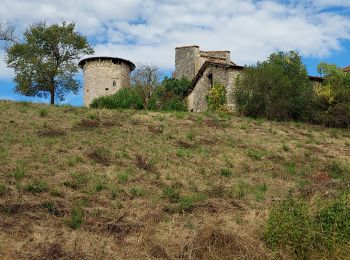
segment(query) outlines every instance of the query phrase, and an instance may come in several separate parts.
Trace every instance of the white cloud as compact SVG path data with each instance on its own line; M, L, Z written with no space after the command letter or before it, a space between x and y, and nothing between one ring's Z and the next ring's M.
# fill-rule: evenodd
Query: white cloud
M54 1L48 0L2 0L0 8L0 15L2 19L15 21L19 29L23 29L29 24L42 20L50 22L59 22L63 20L76 21L78 30L99 42L95 46L97 55L109 55L127 58L135 62L144 62L157 64L165 69L172 69L174 65L174 47L181 45L196 44L207 50L230 50L232 59L239 64L250 64L262 59L272 52L278 50L298 50L303 55L309 57L324 57L342 48L341 41L350 39L350 17L329 7L342 7L342 11L349 10L350 5L348 0L292 0L288 1L259 0L222 0L218 1L206 0L146 0L73 0L69 1L61 0ZM4 73L2 69L4 64L0 63L0 73ZM8 70L5 75L9 75Z

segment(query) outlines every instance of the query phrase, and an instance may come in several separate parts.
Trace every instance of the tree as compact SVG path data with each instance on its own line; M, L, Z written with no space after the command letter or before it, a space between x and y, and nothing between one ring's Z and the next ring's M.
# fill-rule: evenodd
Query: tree
M141 64L139 65L138 65L136 70L133 72L131 80L132 82L132 86L137 88L144 101L144 107L148 109L148 104L150 99L153 92L160 84L161 72L160 74L159 67L155 65Z
M320 63L318 66L318 72L325 78L321 85L317 86L315 90L317 97L317 102L316 104L318 112L316 116L316 121L325 125L335 127L341 127L346 128L350 126L350 73L343 72L342 70L335 65L324 63Z
M50 103L54 104L56 99L63 101L65 94L71 92L76 94L80 87L80 83L73 77L78 70L77 60L84 55L90 55L95 52L88 43L86 38L75 31L75 24L63 22L62 25L54 24L48 27L45 22L32 25L25 31L23 42L15 43L7 50L7 65L15 70L15 84L16 82L15 92L28 96L33 96L46 97L50 94Z
M10 42L14 42L15 40L15 38L14 33L15 29L14 25L10 23L6 23L0 22L0 41Z
M281 52L275 53L270 56L267 61L259 63L255 66L248 67L236 81L236 87L234 91L234 97L239 111L247 116L258 117L265 117L276 120L302 120L307 121L312 117L313 93L313 87L308 77L306 68L302 62L298 53L292 51L287 53Z

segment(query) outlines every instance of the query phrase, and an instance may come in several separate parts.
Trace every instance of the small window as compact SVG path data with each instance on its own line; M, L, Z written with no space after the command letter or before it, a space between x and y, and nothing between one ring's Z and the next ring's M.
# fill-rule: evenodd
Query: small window
M116 87L116 81L113 81L113 87Z
M105 88L106 91L110 90L108 89L110 88Z
M89 90L86 90L86 92L89 92Z
M211 89L213 86L213 76L214 75L210 74L208 76L210 87Z

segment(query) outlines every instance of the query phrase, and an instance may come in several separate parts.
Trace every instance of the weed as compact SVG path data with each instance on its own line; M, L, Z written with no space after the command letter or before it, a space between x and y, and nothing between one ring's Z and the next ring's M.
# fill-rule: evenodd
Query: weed
M105 181L104 181L100 178L98 178L95 182L95 191L98 192L99 192L107 188L107 185Z
M80 228L83 223L84 219L84 210L82 204L78 202L79 203L75 203L71 209L70 217L66 219L65 220L66 225L71 228L75 230Z
M290 151L290 147L286 144L284 142L282 147L285 152L289 152Z
M192 153L191 152L190 150L182 148L180 148L176 153L177 156L181 158L188 157L190 157Z
M116 187L112 187L110 191L111 195L111 199L114 200L116 199L118 195L118 191Z
M83 173L72 173L71 176L71 180L69 181L64 182L64 185L71 188L75 190L80 189L86 186L89 181L89 177L87 174Z
M241 199L245 197L250 188L249 184L243 181L244 180L239 180L234 189L234 196Z
M0 196L3 196L7 193L8 189L6 185L7 184L1 183L0 184Z
M163 189L163 197L167 199L172 203L178 203L180 199L180 192L177 190L171 187L167 187Z
M247 155L251 158L255 160L261 160L261 159L263 156L264 155L262 151L257 150L253 149L249 149Z
M265 183L261 184L258 184L255 188L255 197L256 201L261 201L265 199L265 194L267 190L267 184Z
M118 175L118 179L119 183L120 183L122 184L127 182L129 178L129 173L127 172L123 172Z
M78 163L82 163L84 161L82 157L78 156L72 156L74 157L70 157L68 161L68 166L73 167L77 165Z
M63 190L62 192L61 190L57 188L53 188L52 190L51 188L50 195L54 197L58 197L63 198L64 196Z
M328 170L332 178L338 179L346 177L349 177L350 171L349 165L346 164L339 161L332 161L332 163L328 166Z
M41 108L39 111L40 118L41 117L46 117L48 114L48 110L45 108Z
M52 202L44 202L41 204L41 208L45 209L46 211L52 215L58 216L60 213L58 207Z
M109 149L102 147L100 147L95 149L88 154L89 158L93 160L95 162L106 166L110 165L111 161L111 153Z
M225 177L227 178L232 176L232 173L230 169L226 168L222 168L220 171L221 176Z
M137 197L143 197L145 195L145 191L140 187L132 187L130 191L132 195L134 198Z
M191 131L187 133L186 138L192 141L195 139L195 133Z
M48 189L48 185L45 181L37 179L34 179L32 182L27 184L24 188L27 191L33 193L39 193L46 192Z
M204 200L206 198L201 194L193 194L195 195L191 195L180 197L179 202L175 204L171 205L167 205L165 209L170 212L175 213L185 212L189 212L194 209L194 208L196 204L197 203Z
M318 252L322 251L327 252L331 255L338 245L347 244L350 240L350 207L348 202L348 198L343 197L335 200L323 201L312 211L317 211L312 214L310 207L305 201L292 198L286 199L274 206L270 212L265 232L264 237L268 245L275 249L278 248L288 251L299 259L309 259L312 252Z
M293 161L294 162L289 162L284 165L284 168L286 172L290 175L296 175L297 173L297 167L295 162Z
M18 168L14 171L13 175L16 181L19 181L23 179L26 175L26 170L23 168Z

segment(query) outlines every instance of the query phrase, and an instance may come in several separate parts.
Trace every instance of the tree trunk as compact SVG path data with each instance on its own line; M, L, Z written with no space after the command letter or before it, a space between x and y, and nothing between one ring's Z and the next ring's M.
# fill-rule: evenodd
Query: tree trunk
M50 90L50 104L53 105L54 105L55 101L55 87L54 82L52 79Z

